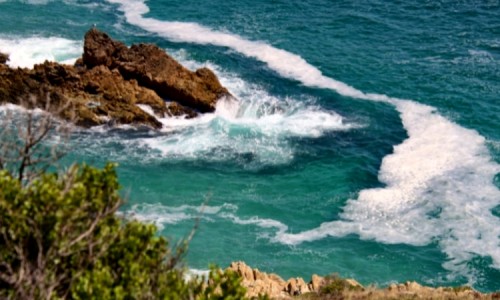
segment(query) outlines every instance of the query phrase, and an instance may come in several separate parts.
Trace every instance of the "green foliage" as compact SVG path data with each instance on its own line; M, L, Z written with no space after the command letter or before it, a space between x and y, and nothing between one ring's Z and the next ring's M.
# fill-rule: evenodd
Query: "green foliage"
M180 266L185 247L173 252L164 238L157 236L155 226L124 220L115 214L121 202L118 192L119 186L113 164L109 164L101 170L86 166L74 166L62 174L45 174L24 186L6 170L0 170L0 298L23 299L212 299L243 299L246 291L240 284L240 279L234 272L224 272L213 268L207 281L201 278L185 279L185 271Z
M362 288L358 286L354 286L350 284L347 280L341 278L337 275L336 274L325 277L326 282L325 284L321 289L320 294L322 295L341 296L344 291L348 291L361 290Z
M230 300L236 300L245 298L246 289L241 286L241 277L235 272L231 270L222 271L214 266L212 266L210 273L208 277L208 285L201 291L202 295L199 299ZM227 291L232 291L228 294Z

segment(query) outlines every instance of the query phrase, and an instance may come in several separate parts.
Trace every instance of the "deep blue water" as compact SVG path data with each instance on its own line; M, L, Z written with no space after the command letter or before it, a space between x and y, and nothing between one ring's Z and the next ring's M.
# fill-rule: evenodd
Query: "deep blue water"
M227 88L238 98L238 102L221 102L216 112L193 120L165 119L162 133L125 129L98 129L74 132L73 149L65 162L76 160L100 166L107 161L119 161L118 171L127 203L122 210L139 219L157 224L164 235L176 241L186 235L199 217L201 226L191 244L187 258L190 268L206 269L210 262L223 266L240 259L254 267L286 277L333 273L380 285L411 280L430 285L470 284L482 291L500 290L500 5L498 1L323 1L234 0L204 2L189 0L154 1L125 0L95 1L0 1L0 51L11 53L12 66L28 66L46 59L64 61L78 57L82 51L82 36L93 24L126 43L146 42L157 44L191 69L207 66L213 69Z

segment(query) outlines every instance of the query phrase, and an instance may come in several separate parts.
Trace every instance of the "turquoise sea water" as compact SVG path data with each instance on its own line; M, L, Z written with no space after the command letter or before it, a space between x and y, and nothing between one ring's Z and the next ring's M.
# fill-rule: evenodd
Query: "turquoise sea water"
M380 285L411 280L430 285L470 284L482 291L500 290L500 2L496 1L310 1L248 0L231 1L154 0L62 1L29 0L25 1L0 1L0 51L11 53L12 66L29 66L44 60L71 61L82 53L82 36L93 24L128 44L140 42L156 43L192 70L205 65L213 69L239 102L221 101L216 112L193 120L165 119L163 131L101 128L74 132L72 153L65 159L99 165L116 160L124 196L129 200L122 211L138 219L158 224L162 234L176 240L188 234L198 217L201 223L187 257L190 268L205 269L212 262L225 267L230 261L243 260L254 267L286 277L333 273Z

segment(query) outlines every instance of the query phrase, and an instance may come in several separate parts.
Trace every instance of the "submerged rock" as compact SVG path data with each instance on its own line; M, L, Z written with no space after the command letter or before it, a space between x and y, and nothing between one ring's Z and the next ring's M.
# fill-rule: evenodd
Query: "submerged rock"
M199 112L212 112L218 99L229 94L220 84L213 72L205 68L191 72L170 57L161 49L153 45L141 44L129 48L122 43L111 39L108 35L92 28L85 36L85 41L83 57L72 66L51 62L35 65L33 69L10 68L5 64L9 56L0 53L0 104L11 103L31 108L37 107L48 110L67 120L71 121L80 126L88 127L105 124L122 124L145 125L155 128L161 128L162 124L155 117L174 116L196 117ZM150 114L139 107L139 104L148 105L155 115Z

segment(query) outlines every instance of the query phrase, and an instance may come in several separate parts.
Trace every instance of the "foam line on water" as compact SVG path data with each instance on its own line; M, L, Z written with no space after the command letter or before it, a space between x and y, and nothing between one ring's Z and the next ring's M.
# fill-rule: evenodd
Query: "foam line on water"
M152 223L161 229L166 225L177 224L189 220L193 220L200 218L204 221L211 222L217 219L230 221L233 224L245 226L255 226L267 231L261 233L261 237L271 238L271 232L275 234L283 234L289 229L286 225L276 220L263 218L257 216L253 216L248 218L242 218L237 215L238 210L238 206L233 204L225 203L218 206L195 206L191 205L171 206L167 206L160 204L135 204L123 214L129 218L135 219L143 222Z
M225 204L218 206L200 206L184 205L176 207L165 206L160 204L135 204L123 214L127 217L140 221L155 224L160 230L164 228L165 225L176 224L188 220L192 220L200 217L206 221L211 221L211 217L222 212L234 212L237 210L237 206L230 204Z
M453 271L463 272L467 261L476 256L491 256L494 268L500 268L500 220L490 212L500 201L500 192L492 182L494 176L500 172L500 167L491 158L485 145L485 140L476 131L463 128L438 114L434 108L409 100L392 98L382 94L365 93L337 80L324 76L321 71L297 55L259 41L251 41L235 34L217 31L195 23L162 21L142 16L150 10L143 0L107 0L117 5L123 13L127 22L172 41L206 44L230 48L248 57L257 59L284 77L296 80L307 86L331 89L345 96L374 101L381 101L394 104L410 137L394 148L394 154L384 157L378 179L387 186L383 188L362 190L357 198L348 202L342 215L343 221L325 223L315 229L296 234L279 233L274 240L290 245L322 238L330 235L341 236L352 233L359 234L361 238L390 243L406 243L414 245L424 245L436 240L450 260L443 265Z
M46 60L72 64L82 53L83 46L81 41L77 41L56 37L0 37L0 51L9 54L9 58L8 65L12 67L32 68L36 63L42 63Z
M499 204L500 192L492 183L492 179L500 170L499 166L491 161L484 139L474 131L463 128L432 112L432 108L409 102L398 107L403 116L409 114L405 119L410 138L394 148L394 153L384 158L379 173L379 180L387 185L383 188L367 189L360 192L358 198L349 200L341 216L343 220L325 223L315 229L296 234L286 234L275 237L278 241L289 244L295 244L331 236L342 236L354 232L364 239L373 239L386 243L405 243L415 245L427 245L436 239L452 261L447 263L451 269L452 264L458 265L471 259L476 255L492 257L494 267L500 268L500 250L499 246L500 220L491 213L491 209Z
M267 64L273 70L274 70L284 77L300 81L305 85L333 89L338 91L342 94L354 97L362 97L366 95L358 90L353 88L342 82L323 76L321 72L316 68L308 63L301 56L271 46L263 42L247 40L239 36L234 34L216 31L196 23L163 21L145 17L142 16L149 12L149 7L141 0L107 0L111 3L118 4L120 9L124 14L127 22L148 31L173 41L203 44L208 44L230 48L249 57L255 58Z

